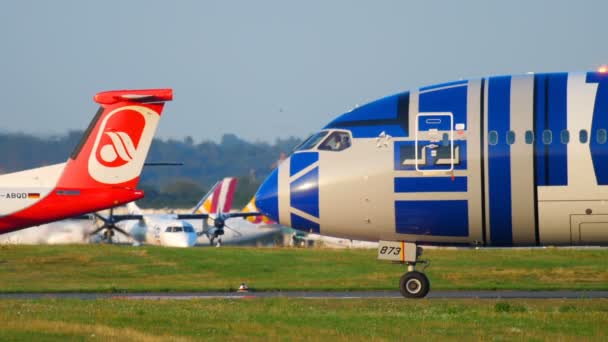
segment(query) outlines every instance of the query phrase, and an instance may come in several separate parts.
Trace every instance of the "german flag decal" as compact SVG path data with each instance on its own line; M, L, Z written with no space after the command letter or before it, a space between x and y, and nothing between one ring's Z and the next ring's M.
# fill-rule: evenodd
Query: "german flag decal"
M39 199L40 197L40 193L28 193L27 198L30 199Z

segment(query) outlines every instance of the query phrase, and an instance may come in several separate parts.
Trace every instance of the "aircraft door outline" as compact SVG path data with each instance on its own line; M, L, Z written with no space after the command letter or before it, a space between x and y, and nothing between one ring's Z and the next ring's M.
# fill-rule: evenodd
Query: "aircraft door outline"
M448 112L443 113L418 113L416 117L415 136L415 167L416 171L424 173L441 172L450 172L454 170L454 133L453 114ZM440 147L449 145L449 158L440 158ZM449 165L449 169L440 167ZM427 168L432 165L434 168Z

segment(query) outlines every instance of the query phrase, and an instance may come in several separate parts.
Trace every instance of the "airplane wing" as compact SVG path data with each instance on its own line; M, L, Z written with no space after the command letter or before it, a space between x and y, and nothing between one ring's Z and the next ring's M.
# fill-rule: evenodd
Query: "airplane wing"
M138 214L117 215L111 215L109 219L100 215L101 214L95 213L93 215L98 218L105 222L109 220L110 220L114 223L117 223L122 221L131 220L142 220L144 217L144 215Z
M176 219L182 220L195 219L206 219L210 217L210 215L208 214L177 214L176 217Z
M226 218L235 218L239 217L243 218L259 216L263 214L259 212L234 212L232 213L227 213L225 214Z

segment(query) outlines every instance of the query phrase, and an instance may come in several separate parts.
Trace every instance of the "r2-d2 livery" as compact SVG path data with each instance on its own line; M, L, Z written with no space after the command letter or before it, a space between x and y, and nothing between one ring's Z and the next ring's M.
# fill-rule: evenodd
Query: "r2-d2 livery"
M608 245L608 75L600 72L583 73L558 73L492 77L458 81L421 88L387 97L356 108L338 117L308 139L265 180L256 196L256 204L263 213L284 225L329 236L380 242L379 258L400 261L408 265L408 272L401 278L400 289L405 297L425 297L430 287L425 275L414 270L421 253L420 245L534 246L549 245Z

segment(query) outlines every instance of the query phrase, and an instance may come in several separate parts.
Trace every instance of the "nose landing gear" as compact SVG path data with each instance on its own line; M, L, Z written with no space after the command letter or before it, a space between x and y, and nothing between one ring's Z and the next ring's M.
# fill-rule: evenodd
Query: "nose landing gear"
M404 297L409 298L421 298L425 297L428 293L430 289L430 282L425 274L417 271L409 271L402 276L400 280L400 292Z
M425 274L415 270L415 266L419 263L428 265L428 261L418 259L422 254L422 248L413 243L386 241L379 241L378 259L385 260L407 264L408 271L400 278L399 286L400 292L405 298L422 298L426 296L430 289L430 284L429 280Z

